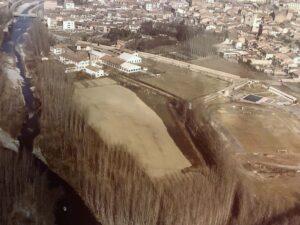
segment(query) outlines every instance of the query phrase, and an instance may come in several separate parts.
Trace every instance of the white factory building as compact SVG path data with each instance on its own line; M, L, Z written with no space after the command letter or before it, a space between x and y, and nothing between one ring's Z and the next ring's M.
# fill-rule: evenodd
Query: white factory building
M138 56L138 53L134 53L130 54L130 53L125 52L121 54L117 57L123 60L128 63L137 64L141 63L142 61L141 57Z
M136 65L126 62L125 61L122 65L121 63L120 70L126 73L133 73L141 71L141 66Z
M118 57L114 57L109 55L105 55L105 56L101 58L103 64L114 68L119 70L120 71L127 73L133 73L141 71L141 66L140 66L127 62L124 60Z

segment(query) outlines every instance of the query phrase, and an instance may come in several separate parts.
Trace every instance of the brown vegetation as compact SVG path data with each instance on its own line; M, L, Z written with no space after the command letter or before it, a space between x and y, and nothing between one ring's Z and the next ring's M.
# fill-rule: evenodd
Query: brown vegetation
M46 174L39 172L36 161L34 159L31 155L25 154L21 156L10 150L4 150L0 145L0 155L1 153L0 162L0 224L7 225L16 225L20 224L33 225L53 225L55 221L53 213L55 203L60 195L60 191L55 189L49 189Z
M42 150L50 166L76 189L98 220L105 225L133 225L137 224L150 225L235 225L239 224L248 225L278 225L282 224L297 225L300 218L299 195L285 196L267 185L249 178L240 172L239 167L226 153L219 136L205 116L199 122L195 123L192 112L188 117L186 125L208 166L207 172L203 174L196 172L174 174L157 180L151 181L138 164L125 150L127 146L108 146L85 122L82 115L77 111L72 102L73 94L73 81L72 77L65 75L63 67L56 62L48 61L40 64L36 73L34 81L42 104L41 127L41 134L36 143Z
M127 43L127 47L133 49L141 51L148 51L152 53L161 54L173 58L183 60L189 60L201 57L216 55L217 53L216 48L213 46L223 41L227 34L223 33L208 32L203 29L205 28L197 28L188 26L183 23L174 23L170 24L164 23L155 23L151 22L144 22L141 26L140 33L151 37L151 39L147 38L136 38Z
M11 12L2 9L1 11L0 9L0 45L2 42L2 38L3 40L4 33L3 31L5 27L7 22L12 18L12 16Z
M26 40L26 44L27 50L31 52L32 55L37 56L46 56L48 55L50 50L50 46L54 44L55 41L52 36L48 34L48 30L44 24L39 20L38 19L34 19L30 28L28 32L29 36Z
M21 89L14 89L12 83L6 76L3 72L3 71L0 65L0 127L7 131L8 132L14 137L16 137L21 128L23 122L24 114L24 105L23 100L21 96ZM0 60L1 62L1 58L0 56Z
M201 150L207 150L202 153L209 167L204 176L200 173L175 174L155 181L151 181L131 156L123 150L127 146L108 146L86 124L83 118L72 105L73 88L72 79L64 75L63 70L51 61L40 65L36 82L43 107L41 120L42 132L37 144L41 148L51 167L67 180L80 194L99 221L105 224L117 225L132 224L159 224L163 225L190 224L254 224L280 224L284 221L288 221L288 224L296 224L298 206L293 204L280 194L275 191L267 190L268 186L261 183L242 178L237 165L233 164L228 156L222 152L222 144L218 139L218 135L204 118L202 126L198 127L187 124ZM278 220L273 219L278 215Z
M148 48L149 52L157 54L161 54L168 57L186 61L189 60L196 59L200 57L206 57L214 55L217 55L217 51L214 45L218 44L224 40L224 34L218 34L212 33L202 32L190 38L175 45L176 44L163 45L163 44L155 46L150 46L153 48Z

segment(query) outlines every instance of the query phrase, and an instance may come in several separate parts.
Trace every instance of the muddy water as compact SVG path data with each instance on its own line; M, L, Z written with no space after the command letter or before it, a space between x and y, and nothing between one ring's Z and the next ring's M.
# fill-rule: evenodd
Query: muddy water
M58 176L47 168L48 167L35 157L32 153L33 143L35 138L39 133L39 113L37 109L39 104L37 99L34 98L31 88L31 80L26 77L26 72L22 57L17 50L17 46L23 43L23 35L31 25L32 19L28 18L16 18L9 29L9 33L5 35L0 51L10 55L16 59L16 67L20 70L20 74L24 80L22 87L22 92L27 113L27 117L24 122L19 137L20 147L18 155L7 151L0 148L1 159L0 166L2 172L0 175L0 184L1 194L0 199L6 199L2 202L0 214L6 212L5 209L10 209L17 213L10 215L4 215L3 222L10 224L18 224L25 220L32 220L32 224L41 224L37 218L42 218L44 224L52 224L53 221L45 221L49 214L54 216L54 224L61 225L88 225L99 224L93 216L80 198L71 187ZM53 196L53 198L47 199L49 193L52 193L53 189L61 193ZM40 210L40 207L34 208L32 201L37 206L45 206L44 210ZM31 195L27 193L30 186L34 187ZM41 193L45 194L44 198L38 197ZM54 206L49 203L54 201ZM31 200L27 201L29 195ZM17 205L17 210L13 207ZM28 8L24 13L29 10ZM29 179L23 179L25 177Z

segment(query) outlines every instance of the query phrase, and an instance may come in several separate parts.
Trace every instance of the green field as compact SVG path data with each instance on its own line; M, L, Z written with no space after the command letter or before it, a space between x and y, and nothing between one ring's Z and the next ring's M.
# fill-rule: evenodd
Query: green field
M150 71L161 74L156 77L151 76L146 74L144 75L139 75L138 78L143 81L167 91L185 99L191 100L192 99L210 94L225 88L228 84L227 82L217 79L209 77L201 73L192 71L186 68L183 68L169 64L144 59L143 66L148 67Z

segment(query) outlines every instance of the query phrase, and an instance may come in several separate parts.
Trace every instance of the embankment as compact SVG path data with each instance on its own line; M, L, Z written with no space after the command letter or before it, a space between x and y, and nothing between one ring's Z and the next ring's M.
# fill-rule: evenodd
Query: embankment
M4 66L0 70L0 116L0 127L4 130L8 132L13 138L16 138L18 134L21 129L23 121L25 116L24 103L20 86L14 84L8 77L7 71Z

